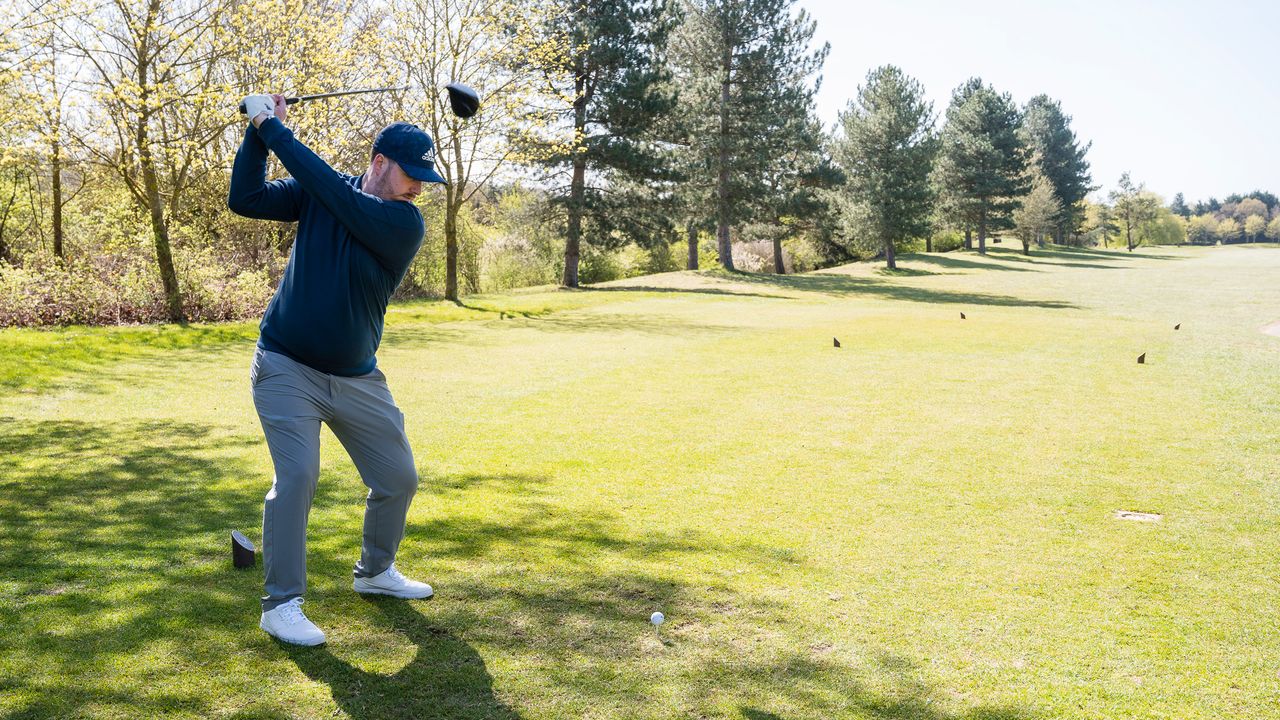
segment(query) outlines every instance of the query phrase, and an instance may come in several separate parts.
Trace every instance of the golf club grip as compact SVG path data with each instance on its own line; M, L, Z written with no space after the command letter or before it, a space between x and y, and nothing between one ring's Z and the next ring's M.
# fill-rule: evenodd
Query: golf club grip
M301 97L287 97L285 100L286 105L290 105L299 103L302 99ZM247 114L247 111L243 101L238 105L238 109L241 114Z

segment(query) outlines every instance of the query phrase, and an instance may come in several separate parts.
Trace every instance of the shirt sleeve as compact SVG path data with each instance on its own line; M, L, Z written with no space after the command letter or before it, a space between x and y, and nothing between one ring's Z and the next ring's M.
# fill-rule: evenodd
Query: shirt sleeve
M301 210L301 189L293 178L271 181L266 180L268 150L266 145L258 136L253 126L249 125L234 160L227 203L232 212L249 218L290 222L298 221Z
M423 217L411 202L389 201L363 192L351 185L322 159L295 138L294 133L276 118L269 118L258 127L258 136L278 158L305 192L319 202L341 222L357 241L368 249L384 267L399 272L408 265L419 246L424 233Z

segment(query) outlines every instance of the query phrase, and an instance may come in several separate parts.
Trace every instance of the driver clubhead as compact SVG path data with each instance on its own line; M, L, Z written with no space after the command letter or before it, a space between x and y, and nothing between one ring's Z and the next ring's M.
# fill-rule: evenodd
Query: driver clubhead
M478 94L475 90L464 84L457 82L451 82L444 87L448 93L450 104L453 113L460 118L470 118L478 112L480 101Z

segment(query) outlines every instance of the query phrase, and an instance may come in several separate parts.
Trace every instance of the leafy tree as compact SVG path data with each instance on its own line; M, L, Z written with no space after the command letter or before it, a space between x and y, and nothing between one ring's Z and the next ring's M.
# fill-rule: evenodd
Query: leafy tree
M1008 93L1001 94L975 78L958 88L947 111L939 142L940 146L932 177L943 207L959 226L978 229L979 252L985 254L988 232L1013 228L1011 213L1030 189L1025 170L1026 162L1025 149L1019 137L1020 113Z
M1094 244L1101 244L1105 247L1109 247L1109 238L1119 232L1113 216L1112 209L1104 202L1093 202L1086 199L1084 205L1086 219L1082 229L1085 236Z
M1117 189L1110 193L1110 198L1114 207L1115 216L1124 229L1127 247L1130 252L1141 242L1141 230L1149 222L1156 218L1156 210L1160 204L1154 196L1146 192L1143 184L1133 184L1129 172L1124 172L1121 177Z
M1239 241L1243 231L1241 224L1237 220L1230 218L1226 218L1218 221L1217 234L1219 241L1225 244Z
M1268 223L1262 215L1254 214L1247 217L1243 224L1243 231L1246 241L1251 242L1263 241L1265 231Z
M1275 242L1280 242L1280 214L1277 214L1268 224L1266 230L1266 237Z
M1186 204L1183 193L1177 192L1169 208L1174 214L1182 217L1185 219L1189 219L1191 215L1191 209Z
M201 168L206 150L230 124L228 90L215 80L216 60L224 52L217 33L224 6L188 0L114 0L101 6L92 22L68 22L58 27L65 46L82 61L93 78L91 84L104 112L95 116L101 125L86 130L77 140L99 162L115 171L128 188L139 209L149 220L169 321L184 321L184 308L172 255L171 234L174 218Z
M894 66L883 66L870 72L855 101L851 101L840 117L843 134L835 143L835 157L847 176L845 190L851 203L863 206L859 214L869 226L870 234L883 252L888 268L895 268L895 244L929 234L932 193L929 178L935 151L932 105L926 100L923 85Z
M1212 213L1207 212L1192 217L1188 222L1186 234L1189 243L1197 245L1212 245L1218 243L1218 221Z
M660 148L653 128L661 117L671 112L675 102L665 58L668 38L678 17L669 0L557 0L543 32L549 37L564 37L567 52L553 55L547 70L571 101L553 116L572 133L572 140L554 147L540 160L545 168L569 177L567 183L556 188L553 198L566 209L567 223L563 285L578 287L578 269L585 218L599 239L596 244L608 245L607 237L616 233L647 244L656 235L669 236L664 214L635 212L654 201L649 188L670 179L669 159Z
M1080 204L1089 193L1096 188L1092 184L1089 164L1085 157L1092 143L1081 145L1070 125L1071 117L1062 111L1060 103L1044 95L1038 95L1029 101L1023 113L1019 134L1023 143L1048 181L1062 209L1055 222L1058 242L1062 242L1064 233L1075 232L1084 218Z
M817 75L830 47L809 50L816 26L804 9L793 12L797 0L686 0L682 58L692 64L682 70L688 79L686 111L706 124L691 134L689 167L702 173L694 182L709 186L721 265L733 270L731 231L735 224L751 220L771 190L767 181L771 168L796 144L808 141L795 135L810 132Z
M1247 194L1232 193L1224 199L1223 205L1236 204L1248 199L1252 199L1260 201L1269 211L1277 206L1280 202L1274 194L1259 190L1255 190Z
M1022 242L1024 255L1028 255L1031 242L1041 242L1044 234L1053 228L1063 208L1051 182L1040 170L1040 165L1032 162L1031 171L1032 179L1031 190L1023 200L1021 206L1012 213L1017 234Z
M1268 213L1268 208L1263 202L1255 198L1244 198L1237 201L1224 203L1221 210L1222 214L1232 217L1243 224L1250 216L1257 215L1265 218Z
M1186 241L1187 222L1180 216L1176 215L1168 208L1163 206L1162 200L1152 193L1152 200L1154 204L1154 215L1144 226L1142 230L1142 236L1147 243L1154 245L1179 245Z

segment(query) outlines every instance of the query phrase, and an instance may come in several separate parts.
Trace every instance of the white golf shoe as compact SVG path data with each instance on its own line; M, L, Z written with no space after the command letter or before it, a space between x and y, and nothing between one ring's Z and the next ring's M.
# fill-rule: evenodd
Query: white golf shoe
M291 600L271 610L262 613L260 627L270 635L284 642L298 645L309 646L321 645L325 642L325 634L305 616L301 610L303 599L299 597Z
M357 592L367 594L382 594L404 599L421 599L433 597L433 590L430 585L409 579L402 575L392 563L382 574L366 578L356 577L353 582L353 589Z

